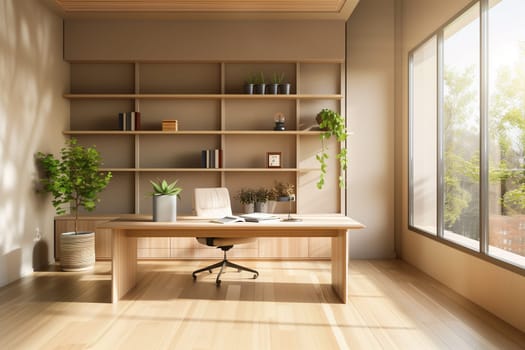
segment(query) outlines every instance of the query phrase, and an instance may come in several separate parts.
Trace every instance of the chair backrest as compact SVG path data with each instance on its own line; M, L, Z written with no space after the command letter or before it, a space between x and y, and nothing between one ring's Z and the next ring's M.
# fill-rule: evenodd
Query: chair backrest
M196 188L194 194L194 201L195 215L203 217L214 218L220 218L232 215L231 205L229 193L227 188L222 187L218 188Z

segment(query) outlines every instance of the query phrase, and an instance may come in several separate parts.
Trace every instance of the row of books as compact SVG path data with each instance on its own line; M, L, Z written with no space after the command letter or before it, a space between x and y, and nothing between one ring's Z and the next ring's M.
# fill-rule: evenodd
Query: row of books
M130 131L141 130L141 121L140 112L120 112L118 118L118 129L124 131Z
M223 154L222 149L208 149L206 150L202 150L201 155L201 167L204 168L222 168L223 166Z

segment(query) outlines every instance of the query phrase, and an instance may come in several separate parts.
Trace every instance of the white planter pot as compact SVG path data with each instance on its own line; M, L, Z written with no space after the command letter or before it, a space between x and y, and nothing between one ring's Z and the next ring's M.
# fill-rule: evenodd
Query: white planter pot
M61 234L60 241L60 263L62 271L84 271L92 269L95 263L95 232L67 232Z
M267 202L256 202L254 206L254 210L255 212L259 212L266 213L267 212L268 204Z
M249 213L253 213L254 211L254 203L249 203L251 204L244 204L244 213L248 214Z
M153 221L166 222L176 222L177 216L177 196L173 195L153 195Z

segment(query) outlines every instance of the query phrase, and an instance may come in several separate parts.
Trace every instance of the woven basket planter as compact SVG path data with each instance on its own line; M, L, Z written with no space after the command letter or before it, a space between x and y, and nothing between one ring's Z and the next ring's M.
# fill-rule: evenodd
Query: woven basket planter
M75 234L74 232L67 232L61 234L60 247L61 256L60 259L61 269L64 271L83 271L93 269L95 262L95 232L79 232Z

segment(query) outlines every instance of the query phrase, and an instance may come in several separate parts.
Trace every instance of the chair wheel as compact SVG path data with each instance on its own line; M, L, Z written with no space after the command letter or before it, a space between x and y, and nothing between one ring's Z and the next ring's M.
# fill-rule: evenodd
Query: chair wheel
M256 274L255 274L253 275L253 279L255 279L259 276Z
M210 270L212 269L208 270L211 275L212 271L213 270Z
M219 281L216 281L216 285L218 288L221 284L221 280L217 280Z

